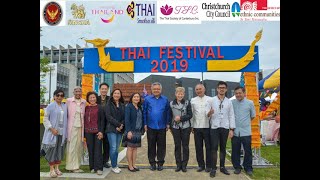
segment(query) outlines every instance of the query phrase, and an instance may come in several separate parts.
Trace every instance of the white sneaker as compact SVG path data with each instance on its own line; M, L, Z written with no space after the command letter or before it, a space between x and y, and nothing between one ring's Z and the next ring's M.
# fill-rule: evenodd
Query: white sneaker
M99 170L97 171L97 175L102 175L103 173L103 171Z
M111 169L114 173L119 174L121 172L116 168L118 167L114 168L111 168Z
M115 167L120 171L121 173L121 169L119 167Z
M91 173L95 173L95 170L93 169L92 168Z

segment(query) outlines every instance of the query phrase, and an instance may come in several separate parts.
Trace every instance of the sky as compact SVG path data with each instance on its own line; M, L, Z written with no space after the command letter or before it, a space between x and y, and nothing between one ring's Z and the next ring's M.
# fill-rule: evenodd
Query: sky
M87 12L86 19L90 20L90 26L48 26L42 27L40 42L40 50L44 46L49 47L53 46L58 47L61 45L65 47L69 45L73 47L77 44L84 48L86 42L80 38L91 39L99 38L104 39L111 39L107 46L124 47L170 46L249 46L254 39L257 32L262 29L263 31L262 37L256 45L259 47L259 69L275 69L280 67L280 22L271 21L267 22L266 21L260 22L261 21L250 22L246 21L234 22L202 22L202 24L191 25L191 24L182 25L138 24L135 20L131 20L125 12L128 2L107 2L109 6L124 10L124 15L116 15L114 21L107 24L101 22L100 17L91 13L91 9L97 9L106 2L81 2L84 6ZM203 78L207 79L240 82L240 72L203 72ZM182 77L187 77L198 78L201 80L202 74L200 73L154 73L154 74ZM138 82L152 73L135 73L135 82ZM66 14L67 20L72 18L71 12Z

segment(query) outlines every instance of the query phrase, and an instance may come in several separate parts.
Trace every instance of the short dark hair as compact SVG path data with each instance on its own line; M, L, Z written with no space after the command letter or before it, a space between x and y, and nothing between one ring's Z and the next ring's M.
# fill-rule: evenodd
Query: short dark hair
M245 92L245 88L241 87L242 86L238 86L233 90L235 91L239 89L240 89L244 92Z
M124 99L122 95L122 91L121 90L117 88L118 89L114 89L110 95L110 99L109 100L114 103L115 102L113 96L114 92L117 90L121 91L120 92L120 96L121 96L119 100L119 102L124 103Z
M108 84L104 82L105 83L101 83L99 86L99 88L100 90L101 86L106 85L109 89L109 85Z
M134 93L130 96L129 103L132 103L133 96L137 94L139 95L140 99L140 101L138 103L138 107L141 108L142 103L142 99L140 94L138 93Z
M89 96L93 94L96 96L96 102L98 99L98 94L96 92L92 91L91 91L87 93L86 98L86 99L89 104Z
M55 96L59 93L62 92L64 97L64 95L65 95L62 89L58 89L54 91L53 95Z
M219 86L220 85L225 85L227 89L228 86L227 83L223 81L219 81L217 85L217 89Z

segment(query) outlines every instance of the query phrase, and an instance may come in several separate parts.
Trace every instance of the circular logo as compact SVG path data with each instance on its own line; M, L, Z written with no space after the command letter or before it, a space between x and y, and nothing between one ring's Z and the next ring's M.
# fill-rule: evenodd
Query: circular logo
M45 21L48 25L50 25L54 26L59 24L62 18L62 11L61 7L58 3L54 2L48 2L44 8L43 13L43 17Z

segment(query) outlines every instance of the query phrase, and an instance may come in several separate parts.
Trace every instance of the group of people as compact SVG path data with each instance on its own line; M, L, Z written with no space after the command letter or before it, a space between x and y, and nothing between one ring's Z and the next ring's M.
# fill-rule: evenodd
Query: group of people
M83 147L85 140L88 149L89 159L89 166L91 173L103 174L103 167L109 168L112 167L112 171L119 174L121 170L118 166L118 151L121 139L124 133L128 136L126 139L128 146L127 156L131 157L128 169L132 171L139 171L138 167L136 167L135 162L137 151L137 147L141 146L141 136L143 128L141 101L140 93L135 93L131 96L129 105L125 106L123 97L120 89L113 89L110 98L107 94L110 85L103 83L99 86L100 96L94 91L86 93L86 99L82 99L82 89L78 86L74 88L74 97L67 99L66 103L61 103L65 93L59 89L54 92L54 101L47 106L44 117L44 125L45 129L42 141L42 149L45 153L44 157L48 162L50 166L50 176L55 177L63 175L59 167L66 151L66 170L76 173L84 172L80 168L83 157ZM136 109L136 117L130 114L130 109ZM140 132L140 138L132 138L136 136L136 132ZM110 155L111 165L108 162Z
M203 84L196 84L195 89L197 96L189 100L185 99L185 90L182 86L176 88L174 100L170 102L166 96L162 95L162 85L158 82L152 83L151 88L152 94L145 97L143 102L139 93L133 93L130 98L129 103L125 105L121 89L114 89L109 98L107 94L109 86L105 83L100 84L100 97L94 92L88 92L86 100L81 99L81 87L74 88L74 98L68 98L66 105L60 102L65 94L60 89L54 92L55 101L47 106L44 121L45 129L43 141L43 148L46 153L45 157L50 165L50 174L52 178L62 174L58 167L63 157L65 142L67 146L66 169L75 172L81 172L80 163L83 137L85 137L89 152L89 166L92 173L102 174L103 166L108 168L109 153L113 173L121 173L117 163L119 146L122 138L122 144L127 147L128 170L132 172L140 171L136 164L137 148L141 146L141 137L146 131L148 146L148 158L151 170L162 171L165 162L166 146L166 135L169 130L173 136L175 147L176 172L182 171L187 173L187 166L189 158L189 149L190 133L194 134L198 172L205 171L210 173L210 177L215 177L217 168L217 151L220 146L220 171L227 175L231 175L225 167L226 145L227 139L231 137L232 145L232 162L235 169L234 173L239 174L242 168L240 160L241 143L245 152L243 164L244 169L248 175L252 175L251 122L256 116L254 105L252 101L245 98L245 89L241 87L234 88L236 99L230 101L226 96L228 86L226 82L220 81L217 85L217 96L211 97L205 95L205 88ZM204 162L203 144L205 143L206 159Z

